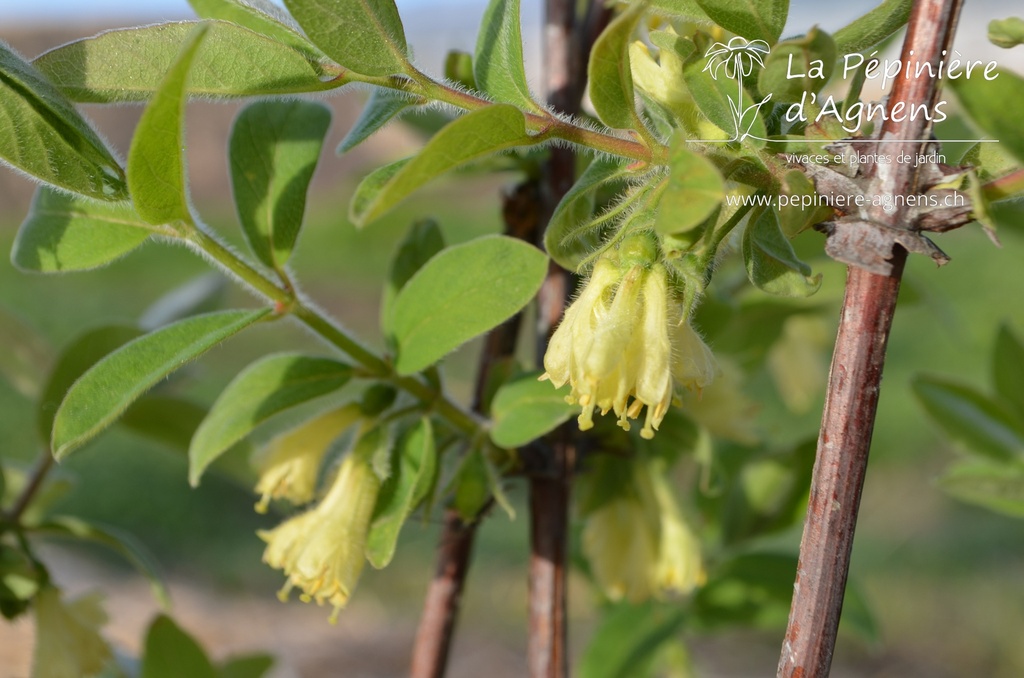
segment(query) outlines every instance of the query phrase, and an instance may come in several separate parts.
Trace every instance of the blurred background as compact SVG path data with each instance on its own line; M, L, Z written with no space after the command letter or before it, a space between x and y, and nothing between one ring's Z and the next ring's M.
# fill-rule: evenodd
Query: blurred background
M1024 229L1018 213L1008 212L998 249L974 226L941 237L939 244L954 260L940 271L922 257L910 258L904 300L894 328L852 569L875 621L875 635L842 634L834 677L1016 678L1024 674L1024 523L954 502L934 487L934 477L958 454L913 399L908 380L919 373L946 374L985 390L990 388L989 356L999 322L1024 335ZM175 617L217 657L244 651L268 650L281 660L274 676L390 677L404 675L421 600L432 571L437 524L410 522L394 563L384 572L368 571L338 626L327 625L327 610L294 602L283 606L272 595L281 583L279 574L260 564L262 545L254 531L274 522L253 512L254 494L230 478L211 475L197 491L188 488L182 455L116 428L61 466L70 484L61 509L131 531L157 555L171 584ZM313 186L306 226L292 263L309 295L372 344L381 345L375 314L391 247L415 218L434 216L451 243L500 229L500 193L516 176L458 176L424 190L385 220L359 232L346 221L348 195L366 171L412 152L423 140L413 128L395 124L343 158L331 152L357 117L365 92L343 92L324 99L334 110L332 130ZM55 278L23 274L0 257L0 307L22 319L54 352L87 329L112 322L134 323L155 300L207 272L207 265L183 249L151 244L100 271ZM515 522L495 513L482 528L452 663L452 678L524 675L526 526L524 484L512 483L510 494L520 508ZM191 17L186 0L139 2L38 0L32 3L0 3L0 38L29 58L60 44L110 28ZM48 552L59 583L72 594L99 588L108 598L108 636L130 653L138 651L143 629L156 610L145 581L103 554L55 543ZM230 198L225 146L237 104L197 102L188 111L189 168L193 203L204 220L235 243L241 241ZM447 49L473 50L483 0L397 0L417 59L427 72L439 75ZM175 388L208 403L246 362L268 351L317 345L296 327L277 325L249 333L190 367ZM782 629L776 627L689 638L702 677L761 677L773 674ZM38 451L31 402L0 379L0 455L28 463ZM968 1L957 47L964 55L1024 71L1024 47L1001 51L984 40L987 21L1007 15L999 2ZM870 7L872 2L827 3L793 0L788 34L816 25L832 31ZM780 441L797 441L815 432L821 397L815 394L798 415L768 401L763 406L760 425ZM34 190L29 180L0 171L0 250L8 251ZM31 624L0 625L0 678L27 678ZM85 113L124 157L141 107L85 107ZM578 652L593 629L594 595L582 581L572 581L572 645ZM540 2L524 0L524 35L534 83L539 59ZM826 278L819 300L838 307L843 268L818 257L812 263ZM476 346L470 344L449 360L452 390L465 395ZM750 394L776 398L766 373L753 377ZM796 242L803 256L822 250L820 236L810 232ZM250 304L248 297L227 285L222 304ZM782 536L795 549L798 530ZM823 335L835 332L833 313Z

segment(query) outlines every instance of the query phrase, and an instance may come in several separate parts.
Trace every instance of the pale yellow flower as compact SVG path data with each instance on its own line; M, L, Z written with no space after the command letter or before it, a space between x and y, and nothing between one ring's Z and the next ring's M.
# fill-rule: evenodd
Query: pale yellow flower
M658 460L636 460L630 484L621 494L610 499L587 515L582 535L582 549L590 564L595 581L610 600L637 603L652 598L689 594L706 580L698 537L684 519L664 476L664 465Z
M259 536L268 543L262 559L273 567L282 570L288 578L280 596L285 600L293 587L302 590L301 598L306 602L314 600L319 604L327 602L334 606L331 621L336 621L338 613L346 605L363 569L368 528L381 484L367 457L357 449L345 457L328 492L316 507L286 521L273 530L259 532Z
M32 678L82 678L99 674L113 657L110 648L98 631L107 621L99 594L91 594L67 603L63 601L59 590L51 586L42 589L33 601L36 623L36 641L33 659Z
M357 404L350 404L315 417L271 441L255 490L262 495L255 508L258 512L265 513L272 499L285 499L295 504L304 504L313 500L321 464L333 441L360 418L361 410Z
M609 257L598 258L591 277L576 300L568 308L561 323L554 333L544 357L545 374L540 379L550 379L556 388L569 382L572 390L566 400L583 408L578 419L580 430L592 429L595 409L603 415L613 410L622 429L630 430L630 419L637 419L645 406L648 410L640 436L652 439L673 399L673 376L685 387L699 390L710 383L715 373L714 357L708 348L681 314L680 304L670 295L667 270L661 263L634 261L620 264Z

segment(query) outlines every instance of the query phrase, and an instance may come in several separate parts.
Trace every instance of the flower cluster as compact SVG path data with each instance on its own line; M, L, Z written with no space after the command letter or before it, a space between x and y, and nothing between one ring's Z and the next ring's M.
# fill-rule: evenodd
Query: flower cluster
M639 460L633 464L633 481L627 490L605 502L587 516L582 536L583 549L597 583L608 598L615 601L641 602L651 597L663 598L668 595L685 595L705 582L705 575L698 538L683 518L665 478L665 470L660 460Z
M545 373L540 379L549 379L557 389L568 382L572 386L567 401L583 406L578 420L581 431L592 428L594 410L604 414L613 410L622 429L630 430L630 419L637 419L644 407L648 408L640 436L652 438L673 399L673 377L688 389L699 390L711 383L715 372L715 363L711 352L681 313L680 305L670 293L667 272L663 264L653 262L642 241L639 246L624 246L622 250L630 256L603 256L597 260L590 279L574 303L570 305L550 342L544 358Z
M314 600L319 604L328 602L335 607L330 621L336 621L338 613L346 605L363 569L368 530L382 482L373 469L371 462L373 447L358 444L343 460L327 493L317 506L289 519L272 530L259 532L259 536L268 544L263 557L267 564L284 572L288 578L280 596L285 601L293 587L302 590L301 599L306 602Z

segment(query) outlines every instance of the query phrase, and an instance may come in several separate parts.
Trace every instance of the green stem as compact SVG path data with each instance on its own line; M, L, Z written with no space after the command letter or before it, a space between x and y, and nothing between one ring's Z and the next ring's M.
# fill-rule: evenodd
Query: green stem
M275 312L279 314L289 313L328 342L349 356L367 370L370 377L388 382L417 398L459 431L472 438L481 434L485 424L417 376L403 376L396 374L389 363L349 335L343 328L299 298L292 289L282 287L237 255L228 247L195 223L185 223L183 230L185 240L244 283L275 304Z

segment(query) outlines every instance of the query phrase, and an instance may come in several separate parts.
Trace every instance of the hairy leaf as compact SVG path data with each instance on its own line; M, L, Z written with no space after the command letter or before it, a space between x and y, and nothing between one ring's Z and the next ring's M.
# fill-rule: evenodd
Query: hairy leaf
M63 94L32 66L0 42L0 118L4 121L0 128L0 163L7 163L25 173L53 186L101 200L123 200L127 195L124 173L118 162L90 126Z
M662 13L671 14L701 21L710 21L710 19L700 5L697 0L651 0L650 5L655 12Z
M393 0L285 0L285 5L315 44L338 63L361 74L383 76L404 73L407 66L407 45L400 16Z
M1011 17L1003 20L994 20L989 23L988 30L988 38L994 44L1000 47L1007 49L1024 44L1024 19L1016 17Z
M88 270L103 266L119 258L141 245L153 232L151 225L143 221L127 202L101 202L62 192L46 187L40 187L37 191L28 215L20 227L12 249L11 260L14 265L24 271L47 273Z
M587 238L590 219L594 211L597 192L624 179L629 175L628 165L620 159L599 158L594 160L558 204L549 222L545 233L544 246L551 258L568 271L576 271L587 256L598 244Z
M656 230L664 235L688 231L700 225L721 205L725 195L725 185L720 173L713 163L700 154L688 149L685 138L679 133L672 140L669 159L670 174L667 186L659 202L655 225Z
M384 334L389 340L393 340L394 308L395 300L403 287L429 260L444 249L445 244L443 235L436 222L429 220L422 220L415 223L399 245L392 260L381 300L381 328Z
M772 102L799 102L806 92L818 93L828 82L832 76L837 57L836 46L831 36L814 26L806 35L778 43L765 60L764 69L759 73L758 85L762 94L772 94ZM789 77L797 74L803 74L803 77Z
M176 22L143 27L108 31L87 39L75 41L42 54L32 63L74 101L93 103L145 101L151 97L178 56L183 45L199 22ZM293 47L233 23L222 21L208 21L209 33L194 58L193 70L188 87L188 95L222 98L319 91L336 87L341 83L323 80L323 68Z
M502 236L485 236L445 250L434 257L409 280L399 293L394 304L394 335L399 348L395 366L399 374L411 374L428 367L468 340L500 324L525 306L539 289L547 272L547 258L536 248L519 240Z
M200 18L231 22L290 46L306 54L313 61L320 59L323 55L300 31L297 25L277 6L266 0L189 0L189 4Z
M490 433L491 440L500 447L512 448L527 444L552 430L567 419L579 408L566 402L567 388L555 389L550 383L538 381L539 371L520 376L502 386L495 395L491 407L493 423Z
M822 277L820 273L811 277L811 268L797 257L791 245L781 231L777 214L774 209L765 209L759 214L752 215L743 235L743 254L748 277L757 288L777 296L804 297L812 295L820 288Z
M933 377L918 377L913 383L914 393L936 423L954 440L966 446L971 452L1000 461L1024 458L1024 431L1019 421L999 403L970 387Z
M905 25L909 18L912 0L885 0L872 10L839 30L833 35L838 54L843 55L863 51L885 40Z
M340 143L337 149L338 154L350 151L370 137L408 109L425 102L398 91L384 88L375 88L356 123Z
M190 214L187 199L183 141L186 87L193 59L209 27L201 25L185 41L180 54L146 108L137 126L129 153L128 184L136 210L142 219L152 224L159 224L190 220Z
M374 194L373 189L381 176L374 172L374 183L368 184L369 178L360 186L352 203L351 218L358 225L364 225L378 218L411 193L429 181L455 168L475 160L517 147L532 144L532 139L526 132L524 114L515 107L505 104L496 104L467 114L453 121L436 134L419 153L402 166Z
M60 353L37 402L36 411L36 421L40 438L46 446L50 447L54 421L58 409L72 385L88 370L105 357L125 344L139 337L143 333L136 327L120 325L108 325L89 330L72 340Z
M637 113L634 89L629 56L629 47L634 32L646 8L645 2L636 2L620 15L601 33L592 50L588 67L588 77L590 98L595 110L602 121L610 127L622 129L640 129L642 124Z
M255 323L269 313L268 308L255 311L228 311L193 317L163 328L132 341L105 357L81 376L68 391L56 414L51 445L56 457L60 459L90 440L114 422L128 406L159 381L188 362L197 358L217 344Z
M530 92L525 71L520 16L520 0L490 0L485 12L477 41L473 69L474 78L477 88L493 97L497 101L515 105L526 110L540 110Z
M400 437L393 451L394 458L389 477L382 485L367 538L366 549L367 560L376 568L380 569L387 566L393 558L401 528L416 504L423 497L416 494L435 473L437 460L432 427L429 418L423 417Z
M349 381L352 375L351 366L332 359L287 353L270 356L252 364L239 374L225 389L217 399L193 438L189 451L191 485L196 486L206 468L229 448L252 432L255 428L276 414L339 389Z
M789 8L789 0L696 0L698 4L713 21L728 30L751 40L761 39L773 45L780 36L788 18Z
M303 221L308 186L316 167L331 118L330 109L318 102L270 100L251 104L240 113L232 129L229 150L232 184L236 206L247 242L259 260L272 269L283 270L295 246Z

